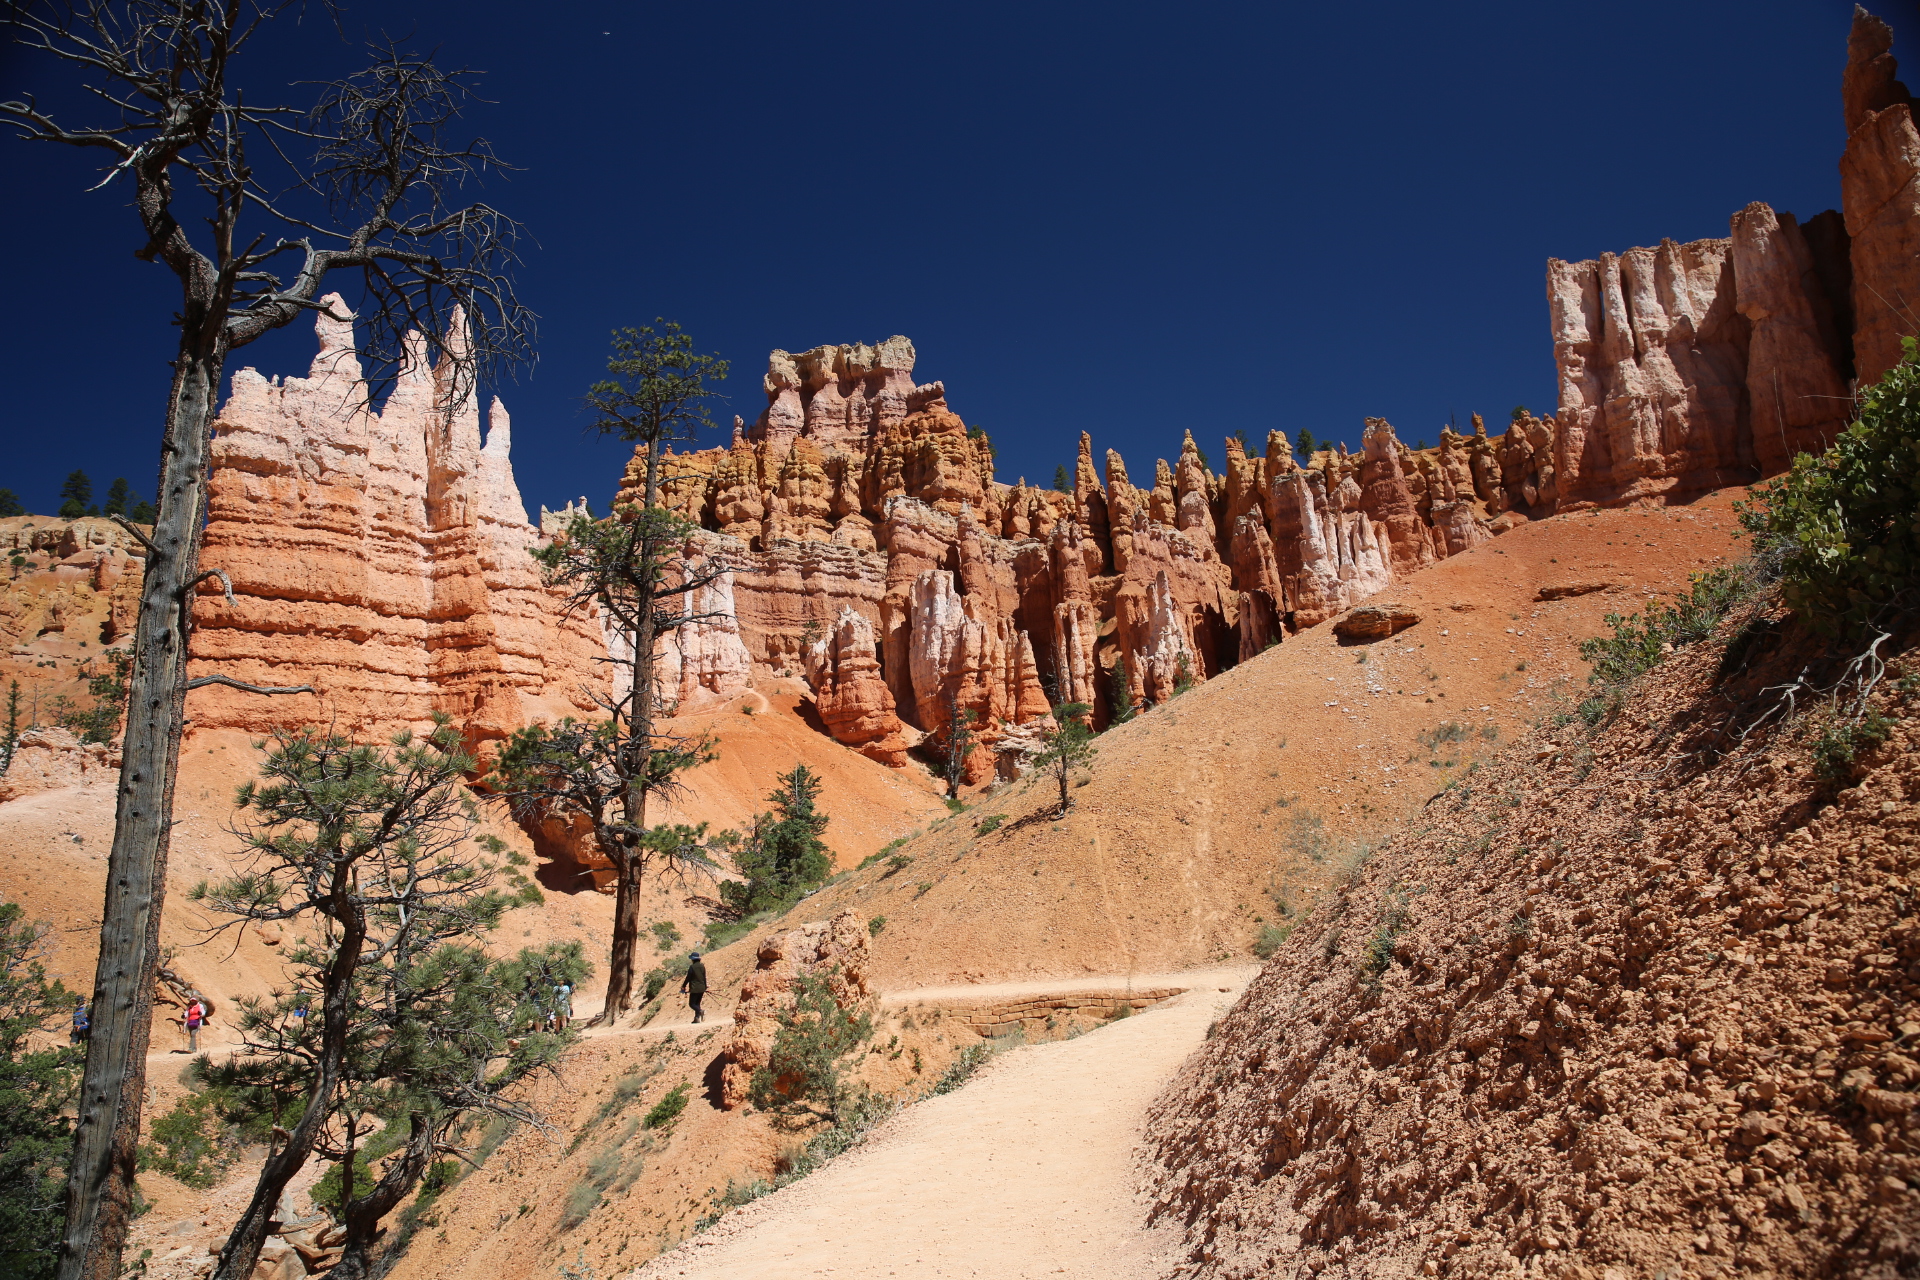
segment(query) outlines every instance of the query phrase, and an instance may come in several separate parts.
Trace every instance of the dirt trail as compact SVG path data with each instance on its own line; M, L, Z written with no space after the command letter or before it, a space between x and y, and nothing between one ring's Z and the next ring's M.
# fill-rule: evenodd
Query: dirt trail
M1075 1276L1108 1280L1159 1277L1179 1258L1174 1237L1144 1230L1134 1164L1145 1108L1248 982L1253 970L1242 967L1165 976L1188 992L1152 1009L1072 1040L1023 1047L1000 1056L962 1090L909 1107L861 1147L810 1177L730 1215L714 1228L630 1274L632 1279L724 1277L997 1277ZM1126 984L1124 979L1008 985L1006 993ZM1002 994L999 988L981 987L940 994Z
M999 983L963 984L879 992L876 999L883 1008L897 1008L914 1005L959 1004L975 1005L1026 997L1085 992L1121 992L1171 988L1191 989L1197 984L1238 982L1237 969L1121 975L1093 975L1083 978ZM692 1030L696 1024L683 1012L670 1021L659 1018L645 1025L626 1024L610 1028L584 1025L597 1011L575 1006L582 1036L592 1039L614 1036ZM703 1026L711 1027L732 1022L733 1005L713 999L710 991ZM671 996L679 1008L685 1004L684 994Z

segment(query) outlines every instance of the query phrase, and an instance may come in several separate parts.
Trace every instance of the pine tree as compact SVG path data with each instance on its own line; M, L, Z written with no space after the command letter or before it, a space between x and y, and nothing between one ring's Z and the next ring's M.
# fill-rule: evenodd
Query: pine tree
M46 927L26 922L18 904L0 902L0 1275L35 1280L53 1276L62 1223L60 1207L73 1125L66 1115L78 1091L81 1049L71 1046L35 1047L34 1039L58 1028L80 1002L57 980L49 980L43 967Z
M1044 750L1034 758L1034 765L1040 770L1055 774L1059 787L1059 814L1064 815L1071 806L1069 787L1071 770L1089 766L1098 752L1092 743L1093 731L1087 722L1092 710L1087 704L1074 702L1054 707L1052 714L1057 726L1042 733Z
M1299 460L1303 464L1310 462L1312 455L1318 446L1309 428L1302 427L1297 434L1294 447Z
M1067 468L1063 465L1057 465L1053 485L1056 491L1069 493L1073 491L1073 485Z
M91 510L97 515L97 509L89 507L92 501L92 484L84 471L77 469L68 476L59 493L63 501L57 512L61 518L70 520L82 518Z
M0 739L0 776L4 776L9 770L17 748L20 726L20 688L17 680L11 680L9 686L6 707L6 725L4 737Z
M26 514L26 509L12 489L0 489L0 518L7 518L19 516Z
M648 802L675 789L678 774L716 755L712 737L676 735L662 729L654 652L662 634L696 618L689 610L700 589L733 569L717 556L689 557L687 544L698 528L661 504L662 471L673 446L714 425L706 404L728 372L728 361L695 352L691 337L673 322L657 321L661 326L617 330L607 368L615 377L594 384L586 398L600 432L637 445L635 464L643 466L642 505L625 505L604 521L580 515L535 553L550 587L559 588L573 608L598 607L608 629L618 636L624 693L601 702L609 717L590 726L571 721L525 729L502 751L499 792L524 815L545 814L588 823L596 849L616 869L615 904L606 1003L598 1020L608 1022L631 1010L640 967L641 879L657 863L674 872L711 868L712 861L682 827L650 829Z
M103 514L110 516L116 514L126 514L132 495L127 481L124 477L114 479L109 488L106 500L101 509Z
M157 520L157 512L150 502L144 499L137 499L127 513L127 518L131 523L151 526Z
M1123 653L1116 662L1110 676L1111 724L1123 724L1134 718L1138 712L1132 696L1130 666L1126 657Z
M246 872L219 885L198 885L191 895L237 922L294 922L313 926L287 957L292 988L240 1006L246 1049L221 1066L201 1069L208 1084L281 1101L287 1109L285 1131L261 1169L253 1197L222 1251L215 1275L251 1268L288 1182L315 1156L343 1165L339 1197L348 1238L339 1276L362 1277L380 1219L410 1193L463 1115L477 1110L528 1118L502 1091L556 1060L570 1038L533 1025L525 984L487 955L481 940L521 898L496 888L463 780L476 766L444 716L424 742L404 734L386 751L307 731L279 736L268 752L261 781L244 784L235 803L252 821L242 833L251 862ZM354 1180L368 1136L396 1125L405 1136L377 1182L369 1187Z
M820 777L803 764L797 764L792 772L779 776L777 789L767 797L775 811L758 815L751 831L743 838L725 835L716 843L737 846L732 860L745 881L724 881L719 887L721 899L737 917L783 908L823 881L831 869L831 855L822 837L830 819L816 808L822 785Z
M947 784L947 800L957 801L960 787L965 780L966 765L976 740L972 729L978 718L972 709L959 707L955 693L950 688L942 694L947 719L940 736L940 755L941 773Z

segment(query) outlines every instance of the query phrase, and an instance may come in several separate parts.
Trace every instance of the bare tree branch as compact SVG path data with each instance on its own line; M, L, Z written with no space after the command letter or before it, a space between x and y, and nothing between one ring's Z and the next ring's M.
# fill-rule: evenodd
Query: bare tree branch
M317 692L311 685L284 686L267 686L250 684L222 674L214 674L192 678L187 683L188 690L214 685L229 687L245 692L264 695L279 695Z

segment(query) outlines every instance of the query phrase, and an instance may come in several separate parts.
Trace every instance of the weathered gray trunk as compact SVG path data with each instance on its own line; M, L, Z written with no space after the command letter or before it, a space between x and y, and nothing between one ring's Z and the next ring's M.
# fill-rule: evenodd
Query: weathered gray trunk
M92 1018L67 1187L66 1222L57 1280L116 1280L128 1224L144 1093L172 811L186 685L192 585L197 571L208 485L208 444L226 348L215 324L196 331L191 315L174 370L158 485L158 515L146 561L135 630L114 838L108 862Z

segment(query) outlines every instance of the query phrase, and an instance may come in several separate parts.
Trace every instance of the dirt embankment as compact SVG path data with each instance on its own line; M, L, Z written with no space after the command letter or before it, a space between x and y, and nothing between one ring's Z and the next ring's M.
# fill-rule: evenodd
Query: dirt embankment
M874 970L879 988L1190 968L1246 955L1255 936L1311 905L1354 845L1382 837L1450 779L1579 690L1586 674L1578 643L1604 630L1603 618L1684 586L1688 575L1737 551L1729 497L1716 496L1688 506L1587 512L1530 524L1400 582L1374 601L1405 604L1421 620L1387 640L1346 644L1328 624L1306 632L1097 738L1098 759L1073 790L1074 811L1055 821L1056 788L1038 777L971 797L967 813L943 818L893 852L907 863L880 862L824 890L799 908L811 920L848 908L886 920Z
M1704 642L1665 661L1619 718L1589 737L1577 721L1520 746L1433 802L1304 922L1160 1103L1151 1130L1160 1214L1186 1227L1193 1275L1466 1276L1897 1276L1920 1268L1920 932L1913 915L1920 860L1920 697L1913 679L1883 697L1893 736L1836 785L1812 778L1811 726L1735 744L1732 736L1808 658L1808 643L1741 674L1719 675L1723 643Z

